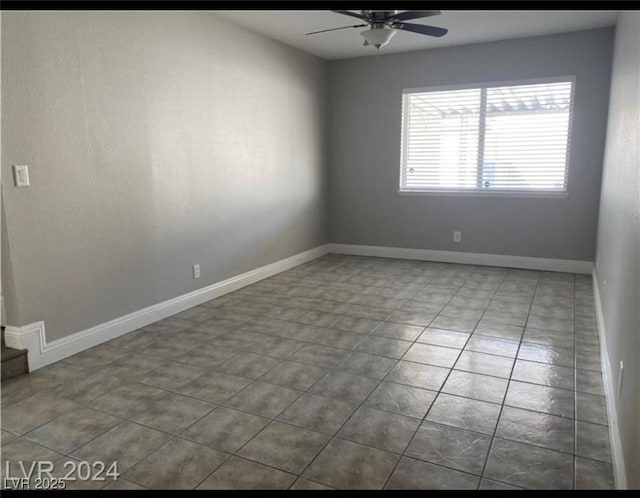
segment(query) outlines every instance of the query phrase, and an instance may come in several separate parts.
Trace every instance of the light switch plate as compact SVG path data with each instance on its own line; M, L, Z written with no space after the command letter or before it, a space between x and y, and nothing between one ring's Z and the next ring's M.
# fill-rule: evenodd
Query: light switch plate
M28 165L13 165L15 185L17 187L26 187L30 186L29 176L28 171Z

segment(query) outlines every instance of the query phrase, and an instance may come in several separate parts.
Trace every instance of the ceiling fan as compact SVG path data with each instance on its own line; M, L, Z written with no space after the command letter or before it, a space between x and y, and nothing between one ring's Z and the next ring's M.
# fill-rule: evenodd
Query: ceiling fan
M308 35L350 28L369 27L369 29L360 33L365 38L364 46L372 45L379 49L387 44L396 33L399 30L407 31L430 36L439 37L443 36L448 33L448 29L432 26L409 23L404 22L407 20L429 17L439 15L441 11L383 11L363 10L360 14L349 11L337 10L333 12L357 18L365 23L328 29L306 33Z

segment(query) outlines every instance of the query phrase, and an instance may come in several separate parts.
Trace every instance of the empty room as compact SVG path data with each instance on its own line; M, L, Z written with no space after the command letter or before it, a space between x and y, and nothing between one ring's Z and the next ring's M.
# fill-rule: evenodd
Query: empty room
M1 13L1 293L2 297L1 490L149 490L180 489L401 490L638 489L640 483L640 10L463 10L450 2L423 10L273 10L188 10L174 2L168 10L94 10L80 6L38 11L7 0Z

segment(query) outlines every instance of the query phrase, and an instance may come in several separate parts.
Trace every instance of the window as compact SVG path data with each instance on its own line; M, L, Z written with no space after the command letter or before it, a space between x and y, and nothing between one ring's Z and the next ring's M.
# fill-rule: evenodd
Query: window
M568 157L573 88L573 77L551 81L477 86L470 88L451 88L428 90L405 90L403 97L403 115L400 192L443 192L565 194L567 190Z

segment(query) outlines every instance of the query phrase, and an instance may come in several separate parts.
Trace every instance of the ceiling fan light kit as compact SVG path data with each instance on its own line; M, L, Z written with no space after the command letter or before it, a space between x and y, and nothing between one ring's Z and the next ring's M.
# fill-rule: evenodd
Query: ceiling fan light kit
M384 28L382 29L371 29L361 32L361 36L365 38L364 46L372 45L379 49L387 44L395 34L396 34L397 30L392 28Z
M434 26L407 23L403 21L439 15L441 11L407 11L401 12L395 11L381 11L363 10L360 14L349 11L332 11L341 14L360 19L365 24L360 24L326 29L305 34L309 35L350 28L369 27L369 29L360 33L365 39L364 46L374 46L378 50L388 44L391 39L399 30L406 31L429 36L440 37L445 35L448 31L447 29Z

